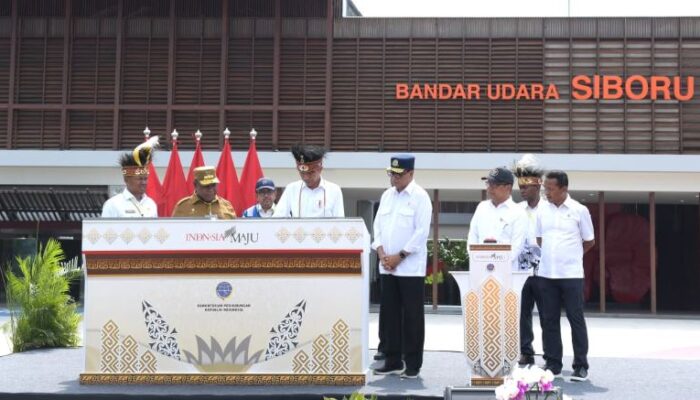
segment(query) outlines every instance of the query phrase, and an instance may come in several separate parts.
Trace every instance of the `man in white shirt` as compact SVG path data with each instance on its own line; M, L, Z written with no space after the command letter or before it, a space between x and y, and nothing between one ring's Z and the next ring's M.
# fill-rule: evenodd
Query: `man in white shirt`
M540 193L542 181L543 169L535 156L531 154L526 154L514 165L513 172L517 179L519 190L523 201L517 204L524 209L528 218L528 232L523 250L519 257L519 270L524 271L532 271L532 275L527 278L521 291L520 318L520 354L519 364L522 366L535 364L534 356L535 352L533 346L534 336L532 324L534 304L538 304L538 311L541 307L537 281L537 270L540 262L541 252L536 240L536 216L538 207L547 201L541 199Z
M336 184L322 178L323 161L326 151L322 146L298 144L292 147L292 153L296 161L297 169L301 179L287 185L275 209L273 217L285 218L345 217L343 197L340 187Z
M514 180L512 172L504 167L499 167L490 171L487 177L482 178L486 183L488 199L480 202L470 222L467 245L490 243L507 244L511 245L511 265L514 270L518 270L518 258L523 250L527 233L528 220L525 211L512 200L512 191Z
M137 147L131 152L123 153L119 160L123 177L126 187L122 192L117 194L109 199L104 203L101 216L104 218L157 218L157 204L145 194L148 181L149 167L151 160L153 148L158 145L158 136L154 137L143 143Z
M245 210L242 215L245 218L265 218L272 217L275 209L276 189L274 182L270 179L262 176L256 183L256 187L255 187L257 199L257 204L254 205Z
M546 174L544 186L548 203L542 205L538 211L536 233L538 243L543 251L538 272L540 279L538 280L541 299L540 317L543 325L543 342L546 367L556 375L561 374L562 364L562 343L560 325L561 307L563 303L571 329L574 354L572 381L584 381L588 379L589 364L587 360L588 338L584 314L583 286L584 282L583 255L595 245L593 226L589 210L584 206L570 197L568 193L568 175L562 171L551 171Z
M426 272L427 240L430 229L432 210L432 204L428 193L414 181L414 171L415 157L411 155L399 155L391 158L391 167L387 169L392 186L383 193L374 223L374 240L371 247L377 251L380 262L381 295L380 306L383 346L385 357L384 365L374 370L376 375L399 375L403 378L417 378L422 367L425 330L424 319L424 280Z

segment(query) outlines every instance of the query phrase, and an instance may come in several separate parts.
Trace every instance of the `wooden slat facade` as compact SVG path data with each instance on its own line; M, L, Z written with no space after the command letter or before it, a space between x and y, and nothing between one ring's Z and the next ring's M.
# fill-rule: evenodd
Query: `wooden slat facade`
M141 140L144 125L163 137L171 126L187 137L197 129L204 131L204 149L219 149L222 124L234 132L233 148L247 149L247 132L254 127L259 133L257 145L260 150L284 150L297 140L328 144L335 151L519 152L700 154L700 94L690 101L571 100L570 80L573 75L655 75L700 77L700 18L495 18L491 19L373 18L341 18L339 1L305 0L0 0L0 149L128 149ZM481 100L395 100L395 83L476 83L482 85ZM486 83L554 83L559 88L560 100L491 101L486 98ZM194 140L182 140L182 148L193 148ZM326 87L327 71L331 71L330 87ZM700 93L700 79L696 79L695 91Z

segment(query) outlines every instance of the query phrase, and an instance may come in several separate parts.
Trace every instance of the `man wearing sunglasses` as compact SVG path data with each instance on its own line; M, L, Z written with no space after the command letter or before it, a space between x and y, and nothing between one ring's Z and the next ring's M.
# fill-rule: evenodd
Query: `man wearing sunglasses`
M511 263L513 271L517 271L519 266L518 259L524 247L528 229L528 218L524 209L516 204L511 198L514 181L513 173L505 167L499 167L491 170L487 176L482 178L486 183L487 200L480 202L470 222L467 246L474 244L490 243L507 244L511 245Z
M273 217L282 218L297 218L344 217L344 207L342 191L338 185L322 178L323 162L326 151L322 146L302 144L295 144L291 150L296 162L296 167L301 179L287 185L275 209Z
M430 198L426 191L415 182L414 177L415 158L411 155L398 155L391 158L391 165L387 170L392 187L383 193L374 223L374 241L371 247L376 250L380 261L379 269L381 290L380 307L380 335L383 342L381 350L385 353L385 361L383 366L375 369L374 373L380 375L399 375L403 378L414 379L418 377L423 360L424 332L424 280L426 272L427 249L426 245L431 223L432 205Z

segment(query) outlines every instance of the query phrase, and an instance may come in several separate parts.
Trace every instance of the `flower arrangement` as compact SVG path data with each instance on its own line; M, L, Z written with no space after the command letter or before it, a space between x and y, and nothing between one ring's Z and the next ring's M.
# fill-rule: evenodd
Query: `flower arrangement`
M562 395L561 390L553 385L554 375L550 370L545 370L536 366L532 366L525 368L521 368L516 366L511 375L505 379L503 384L499 386L495 389L496 400L524 400L539 399L541 395L544 400L551 398L558 400L571 400L568 396Z

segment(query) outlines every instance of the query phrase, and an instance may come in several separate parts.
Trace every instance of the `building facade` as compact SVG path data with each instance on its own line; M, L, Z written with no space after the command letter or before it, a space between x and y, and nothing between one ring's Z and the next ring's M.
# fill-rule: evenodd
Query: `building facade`
M365 215L388 182L382 170L392 152L417 152L418 179L440 203L440 230L456 238L465 234L473 204L483 197L481 177L491 167L509 164L525 152L537 153L547 167L570 171L573 195L591 208L600 242L587 261L587 299L602 310L608 304L642 310L700 311L700 274L698 194L700 190L700 73L700 18L362 18L349 0L0 0L0 150L0 224L5 240L49 235L79 238L81 218L95 216L110 187L122 184L115 164L119 151L140 143L145 125L165 139L174 128L181 133L180 149L192 150L191 133L201 129L207 163L216 163L226 127L231 130L236 163L242 166L250 128L258 131L257 145L263 167L280 187L295 178L288 147L300 140L324 145L332 151L326 163L327 176L343 186L349 215ZM168 160L166 150L155 160L161 173Z

